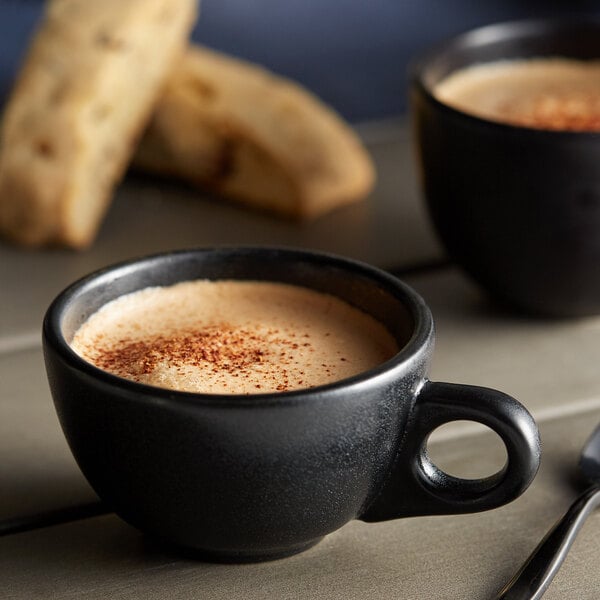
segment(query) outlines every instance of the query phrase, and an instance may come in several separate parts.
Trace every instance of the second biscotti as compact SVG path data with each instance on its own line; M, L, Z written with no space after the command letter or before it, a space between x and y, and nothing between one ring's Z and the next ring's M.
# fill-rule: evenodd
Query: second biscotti
M135 164L143 169L180 177L247 205L298 218L313 218L337 207L364 199L374 185L375 173L372 161L353 130L330 108L301 86L253 64L198 46L191 46L173 73L154 111L152 119L135 156Z

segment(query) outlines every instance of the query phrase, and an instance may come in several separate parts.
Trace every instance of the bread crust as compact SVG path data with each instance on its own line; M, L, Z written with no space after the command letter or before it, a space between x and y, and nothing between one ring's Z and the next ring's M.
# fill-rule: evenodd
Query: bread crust
M59 245L81 248L91 243L110 201L114 187L127 168L137 140L147 121L172 67L182 54L197 11L197 0L51 0L31 45L5 110L0 135L0 232L7 238L26 246Z
M365 198L374 186L375 171L372 161L354 131L330 108L301 86L256 65L198 46L190 46L169 80L156 106L151 120L134 158L135 165L146 170L180 177L242 203L299 219L314 218L335 208Z

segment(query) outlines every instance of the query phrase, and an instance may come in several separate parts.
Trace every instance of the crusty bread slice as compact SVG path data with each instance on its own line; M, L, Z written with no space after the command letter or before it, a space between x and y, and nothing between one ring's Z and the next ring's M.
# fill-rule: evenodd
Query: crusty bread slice
M175 175L247 204L296 218L313 218L340 205L364 199L374 185L375 173L371 159L352 129L333 111L305 89L258 66L197 46L191 46L174 71L154 111L151 122L142 139L134 160L137 167L168 175Z
M197 0L50 0L5 111L1 131L0 170L0 232L14 241L31 246L54 244L82 248L92 241L109 202L113 187L128 166L134 146L150 115L153 106L173 65L181 56L196 15Z

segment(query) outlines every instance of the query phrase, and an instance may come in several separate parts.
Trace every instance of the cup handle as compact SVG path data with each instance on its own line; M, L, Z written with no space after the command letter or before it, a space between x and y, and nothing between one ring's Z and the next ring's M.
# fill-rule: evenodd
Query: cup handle
M363 521L372 522L402 517L479 512L503 505L515 499L528 487L538 470L541 452L538 429L531 415L517 400L501 392L481 387L427 381L419 392L393 466L379 493L359 517ZM465 419L486 425L498 434L506 447L507 461L501 470L490 476L478 479L464 479L449 475L438 468L429 458L426 451L427 438L439 426L452 421Z

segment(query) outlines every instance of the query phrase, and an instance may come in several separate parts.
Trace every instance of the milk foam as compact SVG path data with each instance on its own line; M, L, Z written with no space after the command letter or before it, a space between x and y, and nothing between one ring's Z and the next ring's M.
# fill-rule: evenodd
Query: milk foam
M500 61L475 65L452 73L435 86L433 93L441 101L460 110L483 118L526 127L561 130L600 131L600 60L584 61L562 58L533 58L529 59Z
M396 341L382 325L370 316L333 296L297 286L266 282L216 281L186 281L169 287L149 288L123 296L107 304L89 318L76 333L71 345L83 358L114 374L150 385L192 392L250 394L307 388L340 380L365 371L392 357L398 350Z

